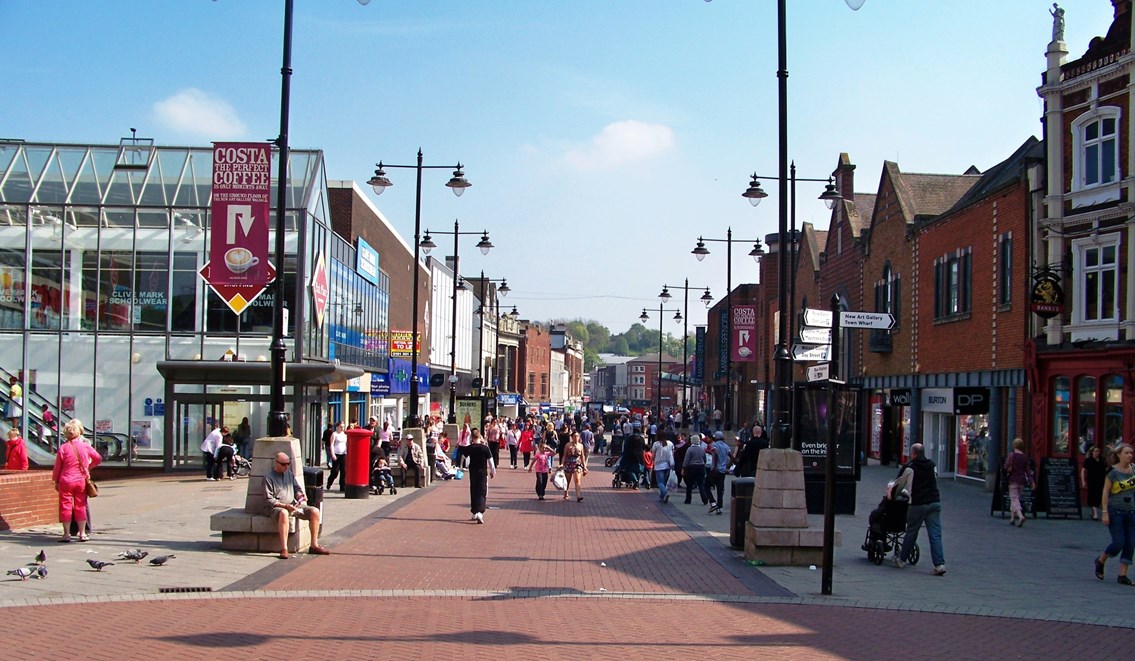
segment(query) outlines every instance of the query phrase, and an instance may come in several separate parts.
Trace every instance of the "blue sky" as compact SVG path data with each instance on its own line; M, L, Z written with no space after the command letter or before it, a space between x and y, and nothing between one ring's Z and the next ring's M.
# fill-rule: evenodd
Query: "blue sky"
M592 317L619 333L635 322L643 306L656 306L663 283L708 286L717 299L725 295L725 246L710 243L711 256L698 263L690 253L698 235L752 239L777 231L776 180L761 181L771 196L754 210L741 196L752 172L777 175L776 3L772 0L465 0L371 0L296 0L290 140L293 147L324 149L329 178L367 181L377 161L411 164L420 146L429 165L463 163L472 188L458 200L444 186L448 171L426 172L422 201L424 228L488 229L496 249L483 258L473 247L477 237L462 239L462 272L508 278L513 303L525 319ZM800 177L827 178L842 151L857 165L857 192L875 192L884 159L909 172L962 173L972 164L984 170L1010 155L1030 134L1040 137L1041 104L1036 94L1052 29L1051 3L1037 0L869 0L855 13L841 0L794 0L788 3L790 151ZM160 144L207 144L213 140L264 140L278 134L283 3L279 0L0 0L6 92L0 111L0 136L44 141L115 143L133 127ZM1066 41L1074 59L1111 24L1110 0L1066 0ZM390 170L395 186L374 201L405 237L413 235L414 183L412 171ZM816 200L824 186L800 183L797 218L827 229L828 211ZM756 280L748 244L734 244L733 284ZM704 309L691 303L691 322L704 323ZM438 253L448 254L451 240L440 240Z

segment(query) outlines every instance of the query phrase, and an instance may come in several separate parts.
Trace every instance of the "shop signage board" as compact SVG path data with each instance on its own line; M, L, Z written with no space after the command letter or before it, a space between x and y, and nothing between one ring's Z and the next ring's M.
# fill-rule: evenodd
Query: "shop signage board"
M200 269L199 273L212 290L222 299L235 314L240 314L254 301L268 289L267 284L244 284L228 285L214 282L212 266L207 263ZM275 269L270 261L265 266L265 272L269 278L269 283L275 279L276 273ZM283 312L287 313L286 307ZM285 328L287 324L285 319Z
M794 361L801 362L808 362L829 361L830 345L800 344L794 344L792 348L792 356Z
M325 313L329 298L329 286L326 265L322 251L316 260L310 280L310 287L315 318L317 326L322 327Z

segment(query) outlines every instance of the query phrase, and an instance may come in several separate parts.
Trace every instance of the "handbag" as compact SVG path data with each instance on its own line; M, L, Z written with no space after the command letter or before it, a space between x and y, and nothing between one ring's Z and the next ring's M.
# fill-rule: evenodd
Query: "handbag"
M76 449L76 451L82 453L82 468L85 479L85 493L88 498L93 498L99 496L99 490L97 485L91 478L89 472L89 460L86 455L84 450L80 449Z

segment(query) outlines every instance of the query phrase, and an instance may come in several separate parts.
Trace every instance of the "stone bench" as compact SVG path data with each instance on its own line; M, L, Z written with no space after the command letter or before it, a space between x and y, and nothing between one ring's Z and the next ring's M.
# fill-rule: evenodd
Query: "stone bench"
M275 456L279 451L290 455L293 467L303 466L299 439L284 437L269 437L256 440L253 445L252 470L248 483L244 508L234 508L213 514L210 518L210 530L222 532L221 548L225 550L252 552L280 552L276 520L262 513L267 503L264 493L264 475L271 470ZM311 545L310 530L306 521L290 517L287 543L288 553L301 553L307 551ZM301 484L305 481L301 471L299 478Z

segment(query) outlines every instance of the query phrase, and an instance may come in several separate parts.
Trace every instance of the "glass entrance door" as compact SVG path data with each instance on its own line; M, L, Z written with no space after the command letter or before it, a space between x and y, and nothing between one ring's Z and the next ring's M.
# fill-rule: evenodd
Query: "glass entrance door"
M173 443L166 455L166 469L179 469L202 465L200 445L211 428L214 421L220 424L223 419L224 406L222 402L203 401L203 396L189 397L182 395L176 402L174 424Z

